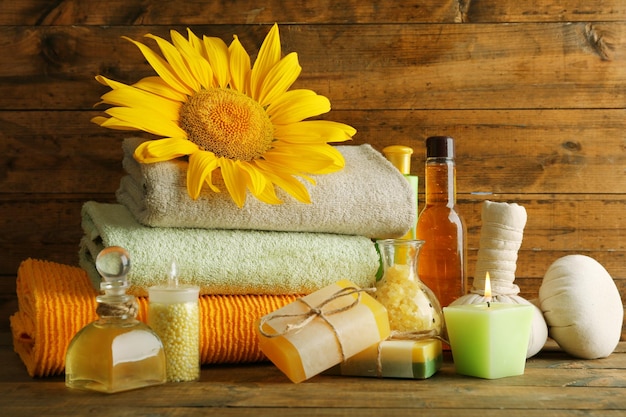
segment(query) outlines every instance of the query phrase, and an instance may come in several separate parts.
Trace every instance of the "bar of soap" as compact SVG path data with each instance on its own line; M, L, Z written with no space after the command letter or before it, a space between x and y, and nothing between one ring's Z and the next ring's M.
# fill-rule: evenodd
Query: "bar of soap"
M416 379L427 379L436 373L441 367L443 361L442 344L438 339L425 339L423 340L386 340L372 346L348 359L344 362L332 368L329 373L337 375Z
M295 301L261 318L255 327L261 351L294 383L299 383L320 373L388 337L390 333L388 314L385 307L350 281L342 280ZM322 315L314 313L315 309L319 309Z

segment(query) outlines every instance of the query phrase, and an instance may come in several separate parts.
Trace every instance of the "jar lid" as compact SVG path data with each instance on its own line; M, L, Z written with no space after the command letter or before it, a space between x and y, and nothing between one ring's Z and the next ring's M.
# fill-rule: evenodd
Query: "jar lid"
M447 136L434 136L426 138L426 158L455 158L454 147L454 138Z
M175 286L163 285L158 286L153 286L148 289L150 301L163 304L169 304L193 302L198 301L199 293L199 287L191 285L179 285Z

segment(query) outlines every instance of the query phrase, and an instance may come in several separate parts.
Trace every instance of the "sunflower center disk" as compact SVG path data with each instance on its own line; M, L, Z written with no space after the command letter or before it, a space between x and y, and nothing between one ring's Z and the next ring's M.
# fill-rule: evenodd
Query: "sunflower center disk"
M190 98L182 107L180 111L180 126L188 133L188 138L203 150L213 152L216 156L237 160L249 161L262 156L271 146L273 139L273 125L264 109L258 102L247 96L234 90L217 88L202 90Z

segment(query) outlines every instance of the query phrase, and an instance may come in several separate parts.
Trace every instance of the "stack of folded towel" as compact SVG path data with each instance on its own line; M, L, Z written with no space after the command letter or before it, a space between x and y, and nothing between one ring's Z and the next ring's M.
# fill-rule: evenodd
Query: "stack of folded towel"
M180 283L200 286L202 317L202 363L237 363L263 360L253 329L254 320L294 300L342 279L348 279L362 287L373 286L380 261L372 239L403 236L414 223L417 215L415 198L407 181L383 156L368 145L337 147L347 162L343 171L314 177L315 187L305 182L313 203L304 205L278 190L277 194L285 201L280 205L267 205L249 195L243 208L238 208L225 192L203 191L195 202L188 196L186 186L186 162L182 160L145 164L138 164L131 155L142 139L128 138L123 143L125 175L117 192L118 205L87 201L82 208L83 237L80 243L78 268L32 260L25 261L18 272L18 296L21 310L11 318L15 347L34 377L63 372L64 352L74 332L95 319L95 292L101 279L95 268L95 257L107 246L122 246L131 254L130 293L136 295L142 307L139 318L145 320L148 287L165 283L172 261L178 265ZM77 296L88 308L75 310ZM225 190L216 177L214 183ZM74 327L64 328L69 321ZM68 290L78 284L80 289Z

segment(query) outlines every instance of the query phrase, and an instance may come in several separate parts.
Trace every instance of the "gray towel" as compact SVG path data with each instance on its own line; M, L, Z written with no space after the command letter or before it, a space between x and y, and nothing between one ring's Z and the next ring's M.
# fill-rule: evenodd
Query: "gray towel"
M417 213L417 201L406 178L381 154L369 145L349 146L336 146L345 158L346 165L343 170L332 174L312 176L317 182L315 186L303 181L309 192L312 200L311 204L300 203L281 190L277 189L277 195L285 202L280 205L272 205L261 202L249 194L245 204L241 209L232 202L219 175L214 177L214 183L222 190L219 194L204 189L197 201L188 196L186 185L187 161L177 160L148 164L137 163L131 154L143 139L129 138L123 142L124 155L123 165L128 174L122 179L117 194L118 203L126 205L140 223L155 227L186 227L310 232L358 235L373 238L401 237L415 224Z
M361 236L317 233L185 228L153 228L139 224L125 206L118 204L106 204L89 201L82 206L82 227L84 232L79 253L80 266L86 270L95 285L99 285L100 279L95 268L95 257L106 246L121 246L128 250L131 257L131 271L128 277L131 285L129 292L138 296L146 296L149 286L166 283L172 260L177 262L180 272L179 281L184 284L199 285L201 294L308 294L342 279L347 279L362 287L372 287L379 264L377 251L371 239Z

